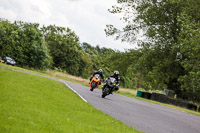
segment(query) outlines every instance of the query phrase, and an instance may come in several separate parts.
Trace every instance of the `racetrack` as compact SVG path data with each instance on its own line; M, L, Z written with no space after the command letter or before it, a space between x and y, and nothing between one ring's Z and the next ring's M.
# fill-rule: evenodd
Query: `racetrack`
M104 97L106 98L101 98L101 94L102 94L101 90L95 89L92 93L89 89L89 87L69 82L66 83L82 96L85 100L96 108L106 113L128 125L140 131L142 131L146 133L200 133L200 117L172 108L161 105L156 104L143 101L115 94Z
M82 99L101 111L106 113L128 125L140 131L142 131L146 133L200 133L200 117L172 108L165 106L147 102L127 97L123 96L117 94L109 95L104 98L101 97L102 92L98 89L95 89L92 93L88 87L62 80L53 78L51 78L32 73L14 69L11 70L13 70L31 74L51 79L61 82L65 84L72 90L79 95Z

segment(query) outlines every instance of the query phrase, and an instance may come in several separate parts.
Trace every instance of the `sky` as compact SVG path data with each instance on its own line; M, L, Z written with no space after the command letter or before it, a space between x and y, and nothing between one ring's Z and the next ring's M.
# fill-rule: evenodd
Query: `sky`
M20 20L25 22L38 23L46 26L55 24L57 26L67 27L74 31L79 38L81 43L86 42L93 46L99 45L101 47L111 48L117 50L124 51L128 49L132 49L138 47L135 45L131 45L128 43L123 43L119 40L117 41L112 37L106 37L104 30L107 24L111 24L120 29L123 28L123 24L120 20L120 16L116 14L112 14L108 11L112 6L117 4L116 0L0 0L0 18L4 18L12 22L16 20Z

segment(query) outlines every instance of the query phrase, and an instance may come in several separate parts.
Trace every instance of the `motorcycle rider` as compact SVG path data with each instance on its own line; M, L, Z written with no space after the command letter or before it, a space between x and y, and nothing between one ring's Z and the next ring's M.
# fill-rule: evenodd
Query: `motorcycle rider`
M111 77L115 78L117 82L116 85L116 87L114 88L115 89L110 92L112 94L113 91L118 91L119 89L119 83L120 79L119 72L117 70L113 72L115 73L113 74L106 79L106 82L102 87L103 90L106 86L107 84L107 79L109 79Z
M89 85L92 79L95 75L95 74L99 74L101 78L100 81L99 85L101 85L101 81L104 81L104 77L103 70L101 69L97 70L99 71L94 72L90 78L90 80Z

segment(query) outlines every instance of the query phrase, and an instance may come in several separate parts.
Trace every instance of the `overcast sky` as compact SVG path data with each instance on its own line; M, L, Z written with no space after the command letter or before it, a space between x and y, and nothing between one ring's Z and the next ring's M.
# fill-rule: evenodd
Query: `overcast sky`
M12 22L15 20L21 20L27 22L32 22L47 26L47 25L54 24L58 26L68 27L75 32L78 37L80 38L80 42L86 42L94 46L98 45L101 47L105 47L123 51L130 48L135 48L137 45L132 45L125 43L121 43L121 41L115 41L113 37L106 37L104 30L107 24L112 24L121 29L123 24L120 20L119 15L115 15L108 12L108 9L112 7L112 5L117 5L116 0L0 0L0 17L7 19Z

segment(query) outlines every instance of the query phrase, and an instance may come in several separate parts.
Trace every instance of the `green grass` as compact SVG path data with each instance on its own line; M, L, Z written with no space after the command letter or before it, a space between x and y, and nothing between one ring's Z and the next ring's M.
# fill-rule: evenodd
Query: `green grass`
M70 90L63 84L59 82L52 80L40 77L19 72L8 69L4 67L0 67L0 132L5 133L28 133L32 132L39 133L51 132L66 133L129 133L140 133L132 128L125 125L121 122L98 110L94 108L89 104L83 101L74 93Z
M88 80L86 79L76 79L76 77L74 78L69 76L72 76L70 75L59 72L53 71L52 70L50 71L32 70L29 70L18 67L15 67L3 64L4 63L0 63L0 67L2 66L4 67L8 67L12 69L13 68L15 69L24 71L33 73L38 74L49 77L52 77L65 80L80 84L87 86L89 86L88 81L89 83L89 78ZM158 102L154 101L139 97L136 97L136 92L132 93L126 91L122 91L125 90L131 90L133 89L129 89L123 88L123 90L120 87L120 91L117 92L118 94L133 98L140 100L143 100L144 101L153 103L162 105L167 106L181 110L194 115L199 116L200 116L200 113L198 112L183 108L171 105ZM99 86L99 90L101 87L102 86ZM58 74L55 74L56 73Z
M81 79L83 78L76 79L75 78L77 78L77 77L70 75L65 73L52 70L38 70L31 68L28 69L15 66L7 65L3 63L0 63L0 66L12 69L19 70L32 73L41 75L49 77L61 79L69 81L80 84L87 86L89 86L88 81L89 83L89 79ZM75 77L74 79L73 77Z

